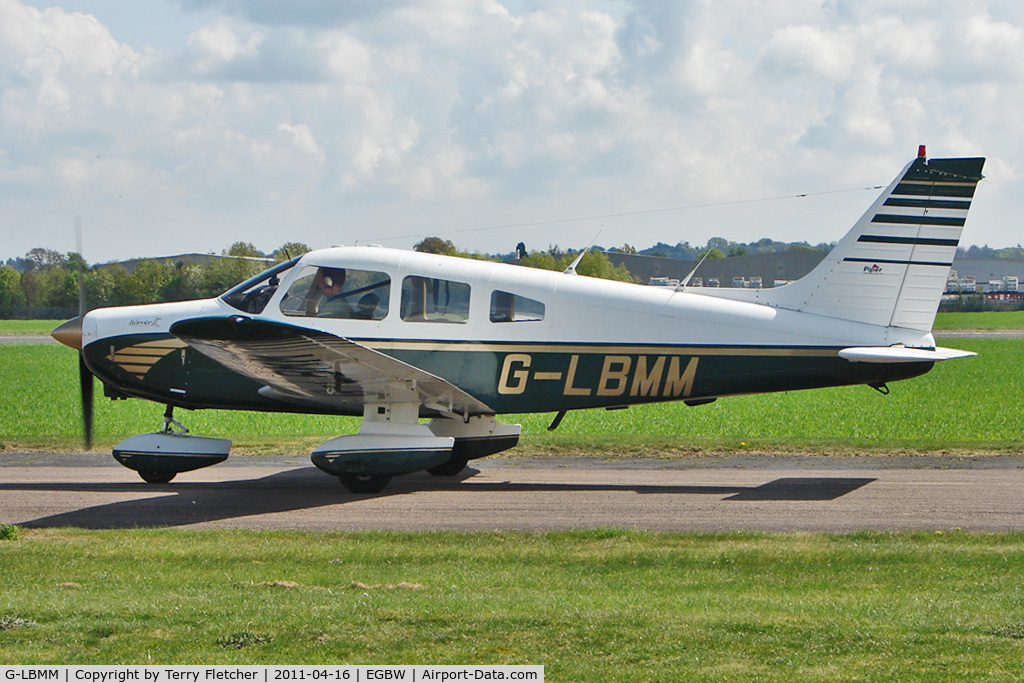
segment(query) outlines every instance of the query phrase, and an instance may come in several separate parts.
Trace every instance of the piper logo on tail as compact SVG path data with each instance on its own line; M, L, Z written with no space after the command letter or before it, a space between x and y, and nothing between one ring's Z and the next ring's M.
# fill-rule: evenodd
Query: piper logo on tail
M882 272L882 268L877 264L873 264L869 266L865 265L863 268L863 272L870 274L877 274Z

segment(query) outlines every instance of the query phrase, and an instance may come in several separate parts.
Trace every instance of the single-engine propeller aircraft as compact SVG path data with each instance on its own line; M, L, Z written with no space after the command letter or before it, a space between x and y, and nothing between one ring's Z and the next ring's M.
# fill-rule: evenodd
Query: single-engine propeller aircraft
M166 406L162 431L130 437L112 449L116 459L152 483L167 483L178 473L218 463L228 456L230 441L192 435L172 417L175 407L362 415L359 433L333 438L312 451L312 462L354 492L380 492L393 476L424 470L436 475L457 475L469 461L515 446L521 426L497 421L497 414L553 411L556 425L566 411L678 400L693 406L731 395L862 384L887 392L887 382L922 375L938 361L974 354L937 347L930 331L984 162L983 158L927 159L924 146L824 260L803 279L767 289L659 288L578 276L573 266L561 273L490 262L367 246L319 249L275 266L213 299L93 310L56 328L53 337L79 350L86 432L90 434L92 374L100 379L108 398L143 398Z

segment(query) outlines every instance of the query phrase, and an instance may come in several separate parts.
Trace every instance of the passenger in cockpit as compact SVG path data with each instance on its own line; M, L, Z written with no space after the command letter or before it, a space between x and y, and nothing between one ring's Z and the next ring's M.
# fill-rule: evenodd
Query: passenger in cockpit
M362 296L359 300L355 309L352 314L352 318L363 319L374 319L374 315L381 299L377 294L371 292Z

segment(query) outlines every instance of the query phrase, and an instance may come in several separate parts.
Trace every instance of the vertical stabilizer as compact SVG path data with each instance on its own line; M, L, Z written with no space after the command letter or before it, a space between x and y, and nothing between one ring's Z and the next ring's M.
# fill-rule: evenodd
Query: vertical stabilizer
M930 331L947 279L984 162L984 158L926 159L921 148L921 155L908 165L821 263L804 278L783 287L765 292L766 303L779 307L864 323Z

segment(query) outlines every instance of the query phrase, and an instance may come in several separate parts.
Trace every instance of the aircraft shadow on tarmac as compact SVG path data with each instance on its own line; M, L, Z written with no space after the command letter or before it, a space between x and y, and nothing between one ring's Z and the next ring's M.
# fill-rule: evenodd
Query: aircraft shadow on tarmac
M479 472L469 467L456 477L446 478L412 475L395 479L385 491L374 495L349 494L333 479L309 466L278 473L260 479L219 482L181 483L158 486L135 483L0 483L0 491L21 491L144 494L148 497L87 507L20 523L25 528L73 527L99 529L179 526L352 503L363 500L428 491L470 492L534 492L631 491L639 494L720 495L731 501L832 501L873 482L874 478L811 477L803 478L780 478L758 486L730 486L552 483L472 482L471 477Z

